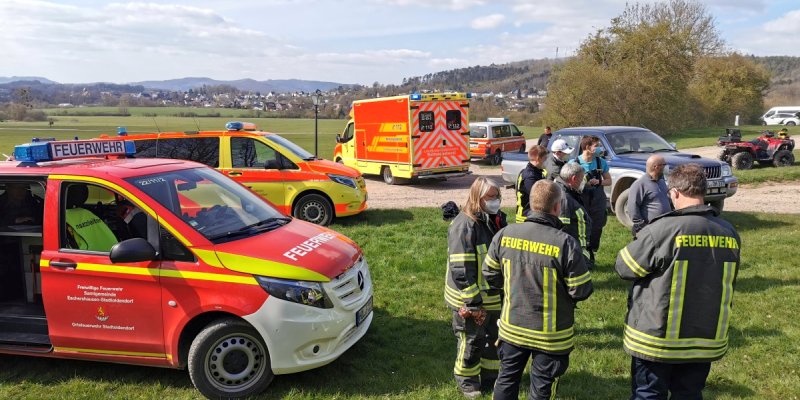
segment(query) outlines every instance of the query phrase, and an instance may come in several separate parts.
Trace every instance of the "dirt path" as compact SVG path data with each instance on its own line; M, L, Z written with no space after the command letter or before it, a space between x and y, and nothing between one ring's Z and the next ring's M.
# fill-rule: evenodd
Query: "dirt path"
M366 181L369 194L369 208L377 208L438 207L442 204L451 200L460 205L467 199L469 187L477 176L490 176L502 184L500 167L490 166L483 162L474 162L470 168L472 174L464 177L450 179L446 181L431 180L412 185L387 185L378 177L367 177ZM725 209L732 211L767 212L774 211L774 204L780 204L781 213L800 213L800 181L775 184L745 185L739 187L738 193L726 200ZM717 151L716 146L682 149L682 151L696 154L715 159ZM502 192L504 208L516 205L514 189L504 188Z

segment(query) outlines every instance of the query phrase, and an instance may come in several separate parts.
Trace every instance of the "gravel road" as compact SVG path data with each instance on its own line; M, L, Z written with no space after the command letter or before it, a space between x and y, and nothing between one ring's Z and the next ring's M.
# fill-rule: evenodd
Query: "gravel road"
M470 168L473 174L463 177L450 179L446 181L435 180L423 181L419 184L409 185L386 185L378 176L368 176L366 180L369 197L368 203L370 208L378 209L420 207L438 207L442 204L451 200L460 205L467 199L469 187L477 176L489 176L502 183L499 166L490 166L483 162L473 162ZM774 211L774 204L781 204L781 213L800 213L800 182L781 183L740 186L737 194L726 200L725 209L730 211L767 212ZM717 151L716 146L680 150L711 158L716 157ZM516 203L514 188L503 188L502 193L502 203L504 207L513 207Z

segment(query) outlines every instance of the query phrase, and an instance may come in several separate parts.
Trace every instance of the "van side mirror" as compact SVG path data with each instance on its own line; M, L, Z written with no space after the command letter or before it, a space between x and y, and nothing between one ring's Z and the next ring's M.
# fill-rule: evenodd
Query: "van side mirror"
M156 252L152 245L146 240L142 238L131 238L118 243L111 248L109 257L112 263L125 263L151 261L156 258Z
M341 137L338 135L336 135L335 138L336 143L342 143Z

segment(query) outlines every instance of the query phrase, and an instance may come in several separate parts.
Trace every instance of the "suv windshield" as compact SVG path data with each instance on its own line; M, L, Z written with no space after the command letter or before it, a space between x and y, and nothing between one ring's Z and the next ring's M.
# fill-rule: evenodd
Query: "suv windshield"
M182 219L196 231L215 243L253 235L282 226L290 219L273 208L256 195L212 169L198 168L130 178L126 180L138 188Z
M316 158L315 156L301 147L294 143L278 135L274 134L264 135L267 140L279 145L287 149L293 154L303 160L312 160Z
M470 137L473 138L486 138L487 136L487 127L485 126L474 126L470 128Z
M668 144L665 140L656 134L650 131L638 131L630 131L607 133L606 137L615 154L636 153L650 153L664 151L675 151L672 146Z

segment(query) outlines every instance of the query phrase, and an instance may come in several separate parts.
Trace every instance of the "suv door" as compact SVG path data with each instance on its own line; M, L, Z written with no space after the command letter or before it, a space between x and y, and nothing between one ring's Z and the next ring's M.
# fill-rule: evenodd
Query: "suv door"
M286 205L286 187L285 182L287 178L285 170L292 163L279 152L265 143L252 137L225 137L229 139L230 157L230 164L225 163L220 171L264 197L285 214L290 215L291 207Z

